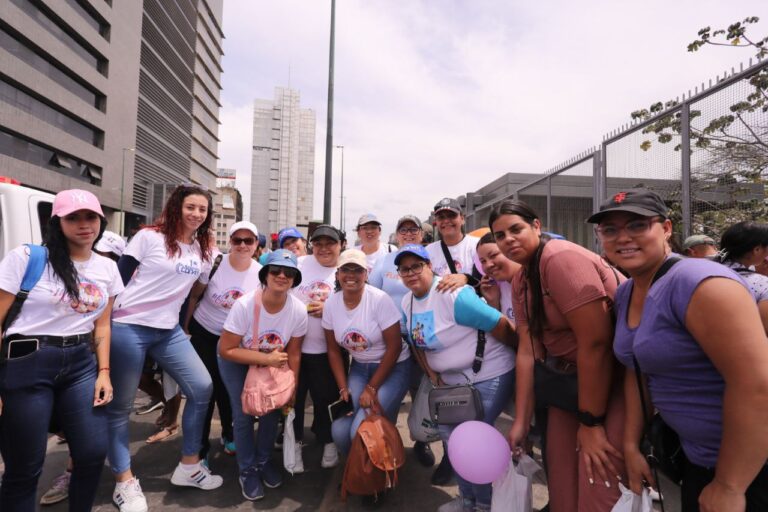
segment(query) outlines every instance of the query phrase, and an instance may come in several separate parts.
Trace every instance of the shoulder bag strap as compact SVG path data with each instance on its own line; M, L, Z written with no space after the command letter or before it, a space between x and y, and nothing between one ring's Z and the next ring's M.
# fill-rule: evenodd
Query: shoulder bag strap
M431 370L423 350L417 348L413 339L413 307L414 297L412 293L410 304L409 319L409 325L406 326L408 330L408 337L410 341L410 347L412 347L412 355L416 358L417 362L425 371L425 375L429 378L429 374L426 370Z
M482 330L477 330L477 344L475 356L472 367L473 372L476 376L480 372L484 358L484 352L486 344L486 333Z
M47 248L39 245L29 244L25 244L28 248L30 252L29 257L19 290L4 319L2 326L3 335L15 320L19 313L30 292L41 278L48 260L48 252Z
M447 264L452 274L456 274L457 272L455 264L447 246L443 240L440 241L441 248Z
M213 278L219 267L221 263L224 256L223 254L218 254L220 255L217 255L212 266L212 268L209 274L208 282L210 283L211 279Z
M254 338L254 344L250 347L253 349L258 350L258 332L260 316L260 313L262 305L262 290L257 290L254 295L253 321L252 330Z

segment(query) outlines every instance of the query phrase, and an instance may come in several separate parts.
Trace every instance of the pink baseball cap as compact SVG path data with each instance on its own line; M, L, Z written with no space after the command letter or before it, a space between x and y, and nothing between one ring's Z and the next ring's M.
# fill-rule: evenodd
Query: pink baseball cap
M94 194L88 191L77 189L72 189L59 192L54 198L52 210L52 216L63 217L79 210L87 210L92 211L103 217L105 217L98 199Z

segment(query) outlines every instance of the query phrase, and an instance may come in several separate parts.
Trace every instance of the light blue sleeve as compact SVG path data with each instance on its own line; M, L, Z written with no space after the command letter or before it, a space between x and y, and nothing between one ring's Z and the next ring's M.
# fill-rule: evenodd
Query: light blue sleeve
M472 327L479 330L490 331L496 326L501 316L501 312L490 306L481 299L471 287L465 286L459 291L454 304L454 317L457 323L461 325Z
M370 274L368 280L369 284L373 286L378 289L383 289L383 284L384 264L387 257L379 258L379 259Z

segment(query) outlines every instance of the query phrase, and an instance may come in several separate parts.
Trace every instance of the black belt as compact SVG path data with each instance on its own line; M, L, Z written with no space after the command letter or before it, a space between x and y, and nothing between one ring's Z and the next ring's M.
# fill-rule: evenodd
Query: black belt
M36 335L37 336L32 335L16 334L9 336L4 339L5 343L16 340L34 339L39 341L40 346L67 347L78 345L84 343L90 343L92 340L92 333L84 333L86 334L81 334L66 336Z

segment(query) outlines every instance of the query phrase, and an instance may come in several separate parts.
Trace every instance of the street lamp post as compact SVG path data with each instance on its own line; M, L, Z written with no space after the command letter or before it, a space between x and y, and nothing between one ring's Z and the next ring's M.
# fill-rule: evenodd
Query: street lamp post
M334 147L341 149L341 169L340 192L340 225L339 227L343 232L344 228L343 205L344 193L344 145L338 145Z
M324 192L323 223L331 224L331 205L332 183L332 160L333 138L333 116L334 94L334 58L335 36L335 0L331 0L331 15L329 55L328 93L327 106L326 149Z
M122 169L121 178L120 201L120 226L119 233L121 237L124 236L125 217L124 208L124 189L125 167L125 159L126 151L135 152L135 148L122 148Z

